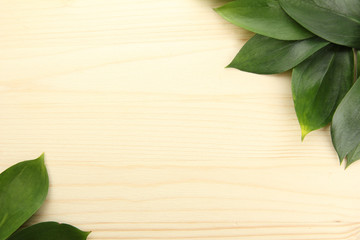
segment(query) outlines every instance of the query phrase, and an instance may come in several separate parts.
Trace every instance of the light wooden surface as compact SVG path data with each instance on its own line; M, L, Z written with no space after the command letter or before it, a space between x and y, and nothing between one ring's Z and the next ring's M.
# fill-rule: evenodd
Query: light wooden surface
M31 222L52 220L74 224L84 230L93 230L90 239L183 240L187 239L208 240L360 240L360 163L354 164L347 170L339 166L327 129L311 133L302 144L300 140L300 131L294 111L290 89L290 74L261 76L224 68L251 34L227 23L214 13L212 8L221 5L226 1L213 0L0 0L0 171L19 161L35 158L44 151L52 186L47 201Z

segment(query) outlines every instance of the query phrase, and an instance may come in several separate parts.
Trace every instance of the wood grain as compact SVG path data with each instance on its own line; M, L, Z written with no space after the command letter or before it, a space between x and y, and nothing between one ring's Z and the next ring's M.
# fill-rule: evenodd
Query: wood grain
M360 164L356 163L345 171L339 164L331 143L327 128L310 134L303 144L300 140L300 131L294 111L291 95L289 73L270 76L261 76L224 68L252 33L229 25L211 10L227 1L205 0L51 0L0 0L0 159L0 171L19 161L36 158L40 153L45 152L51 183L50 193L44 206L31 222L52 220L74 224L84 230L91 230L90 239L109 240L127 239L148 240L153 239L182 240L188 239L207 240L215 239L246 240L360 240Z

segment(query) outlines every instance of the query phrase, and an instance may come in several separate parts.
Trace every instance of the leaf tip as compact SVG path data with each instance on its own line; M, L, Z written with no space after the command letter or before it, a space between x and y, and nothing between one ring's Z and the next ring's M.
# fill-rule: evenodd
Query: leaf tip
M339 155L338 156L338 157L340 165L343 163L344 158Z
M344 169L344 170L348 170L346 169L352 164L347 162L346 163Z
M219 14L219 11L220 7L216 7L218 8L213 8L214 11Z
M225 67L226 68L235 68L232 64L232 62Z
M307 129L302 126L301 127L301 141L303 142L305 138L308 134L308 133L312 132L311 131Z
M83 232L86 238L91 234L91 231L85 231Z
M344 170L345 170L354 162L352 161L351 160L351 159L346 158ZM342 160L341 162L343 162Z
M38 160L43 163L44 163L45 159L45 153L44 152L35 160Z
M354 156L348 157L350 156L347 156L346 161L345 170L352 164L358 160L360 159L354 158Z
M226 3L225 5L221 5L223 6L213 8L214 11L222 17L224 17L223 12L224 7L225 9Z

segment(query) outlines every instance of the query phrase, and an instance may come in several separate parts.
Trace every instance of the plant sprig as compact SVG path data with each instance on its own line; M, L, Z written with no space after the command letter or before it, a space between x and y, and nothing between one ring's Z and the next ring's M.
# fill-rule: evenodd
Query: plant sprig
M244 46L228 66L243 71L260 74L274 74L292 70L292 92L296 114L301 128L301 135L302 141L308 133L326 126L331 123L331 135L333 144L341 162L346 158L346 167L360 159L360 84L357 80L360 70L360 52L356 49L360 49L360 0L234 0L214 10L231 23L256 33Z
M90 232L84 232L74 227L67 224L61 224L54 222L45 222L33 225L29 227L19 230L19 229L41 206L45 200L48 192L49 184L49 180L47 170L44 161L44 153L38 159L21 162L7 169L0 174L0 240L85 240Z

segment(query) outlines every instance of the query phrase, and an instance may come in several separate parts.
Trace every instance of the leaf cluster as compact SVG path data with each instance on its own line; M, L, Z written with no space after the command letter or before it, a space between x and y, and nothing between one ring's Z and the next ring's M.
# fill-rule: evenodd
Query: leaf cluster
M21 162L7 169L0 174L0 240L85 240L90 232L84 232L68 224L62 224L55 222L45 222L36 224L20 230L19 229L41 206L45 200L48 192L49 184L49 180L47 170L44 161L44 153L38 159Z
M338 154L340 163L346 158L346 167L360 159L360 84L357 80L359 75L360 21L360 0L235 0L215 9L223 18L236 25L256 34L244 45L228 67L236 68L243 71L260 74L274 74L292 70L292 93L296 113L301 129L302 141L308 133L331 124L331 136L334 147Z

